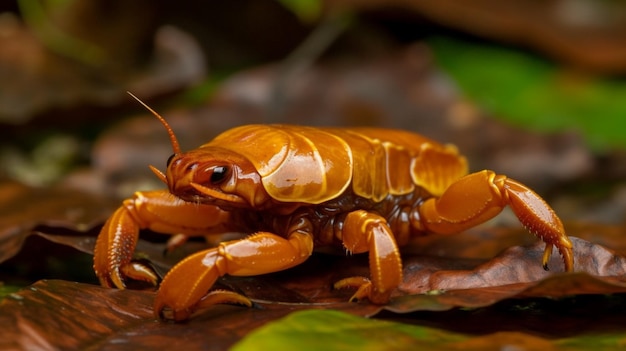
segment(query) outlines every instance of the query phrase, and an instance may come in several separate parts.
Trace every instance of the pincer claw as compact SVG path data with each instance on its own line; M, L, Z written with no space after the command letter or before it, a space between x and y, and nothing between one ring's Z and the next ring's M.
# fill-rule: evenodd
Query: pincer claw
M102 286L111 287L122 289L126 288L125 278L147 282L156 286L159 280L159 276L149 265L133 260L133 254L138 238L140 227L132 214L132 200L126 200L124 205L118 208L111 217L104 225L98 237L94 251L94 270Z
M564 270L567 272L572 272L574 269L574 261L573 246L570 240L566 235L560 238L559 243L547 243L545 248L542 260L542 265L544 270L549 271L548 263L551 257L554 246L558 250L563 260L564 264Z

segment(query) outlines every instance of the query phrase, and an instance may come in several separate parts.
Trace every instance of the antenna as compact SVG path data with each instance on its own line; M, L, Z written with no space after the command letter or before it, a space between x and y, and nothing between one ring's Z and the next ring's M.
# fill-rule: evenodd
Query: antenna
M166 129L167 133L168 133L173 150L174 154L180 154L181 152L180 146L174 133L172 129L164 118L151 108L147 105L141 100L130 92L126 92L136 100L142 105L156 117L157 117Z

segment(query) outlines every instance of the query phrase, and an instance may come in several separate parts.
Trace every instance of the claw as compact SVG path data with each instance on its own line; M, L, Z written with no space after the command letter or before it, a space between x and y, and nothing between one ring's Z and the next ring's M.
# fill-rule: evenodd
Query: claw
M553 246L557 248L562 257L564 263L565 271L569 272L573 271L574 267L573 246L565 231L561 221L556 214L543 199L534 192L522 184L513 180L500 176L493 181L504 189L511 208L525 228L540 238L547 244L542 259L543 269L548 270L548 263L551 256Z
M210 232L208 228L216 228L228 221L229 214L215 206L208 206L185 202L165 190L146 192L136 192L131 198L124 200L123 205L117 209L105 224L101 230L97 240L94 252L94 269L101 284L106 287L116 287L123 290L126 286L125 280L129 279L147 282L156 286L159 280L158 274L148 265L133 261L133 257L139 234L140 229L150 229L156 232L169 233L181 233L172 237L167 245L167 250L172 250L183 244L188 236L197 235L205 235Z
M344 220L342 237L344 246L347 250L354 253L369 252L370 279L358 276L343 279L335 283L335 289L354 287L358 289L349 301L367 299L376 304L384 304L388 302L392 293L402 281L402 264L399 251L393 234L385 219L379 215L362 210L358 210L349 213Z
M313 246L312 236L294 230L288 239L266 232L256 234L240 240L235 240L221 243L218 247L196 253L184 259L170 270L163 280L156 297L154 306L155 316L159 318L180 321L187 319L195 312L219 303L233 303L251 306L250 300L244 296L230 291L218 290L209 292L217 279L226 274L241 276L255 275L279 271L300 264L310 256Z
M199 311L204 310L216 304L230 304L241 305L247 307L252 307L252 303L250 299L242 295L232 291L218 289L211 291L207 294L191 309L181 309L177 310L166 305L162 306L160 311L157 317L163 320L170 321L181 321L190 318L194 311Z
M548 263L551 257L553 246L554 245L548 244L547 243L543 254L542 262L542 266L545 271L549 271L549 268Z
M207 293L219 276L225 274L225 259L219 255L216 248L196 253L185 258L170 270L162 282L155 299L154 308L155 316L162 319L178 321L188 319L191 314L198 309L198 304Z
M123 279L127 277L135 280L144 281L156 286L159 279L153 269L139 262L132 262L133 255L138 238L140 228L136 221L132 216L125 204L125 205L117 209L108 221L104 225L98 237L94 251L94 270L101 284L106 287L115 287L119 289L124 289L127 287Z
M364 277L356 276L342 279L334 284L334 289L357 288L357 290L352 296L349 300L349 302L356 302L365 299L371 299L372 285L371 281ZM381 302L382 305L388 302L388 298L387 300ZM370 302L376 303L374 300Z
M573 245L567 236L561 221L547 203L533 191L521 183L487 170L468 175L451 184L439 198L432 198L425 201L419 209L419 215L412 219L412 226L419 230L424 230L435 233L446 234L456 233L473 227L494 217L508 204L524 227L544 241L547 245L543 255L542 264L545 270L550 259L553 246L557 248L563 259L565 271L573 271L574 265Z

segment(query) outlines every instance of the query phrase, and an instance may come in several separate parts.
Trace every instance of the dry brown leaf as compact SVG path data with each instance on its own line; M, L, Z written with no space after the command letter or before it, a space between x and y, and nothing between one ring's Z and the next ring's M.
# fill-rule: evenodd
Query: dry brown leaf
M62 348L119 348L156 347L162 344L183 346L188 349L224 349L256 327L299 309L321 308L340 310L364 316L373 316L383 307L365 303L347 303L350 291L334 291L331 287L332 282L344 275L358 274L367 271L367 259L363 255L348 257L321 254L314 256L304 264L291 270L263 276L246 278L228 277L220 282L221 286L240 291L253 298L254 308L230 306L215 306L197 315L185 324L158 323L152 314L153 292L109 289L97 286L56 280L41 281L22 291L9 295L0 305L0 346L29 348L40 347L45 349ZM488 282L485 286L452 290L438 290L423 294L410 294L405 290L422 270L433 270L438 260L429 263L428 257L410 256L405 264L406 281L386 309L397 313L450 310L456 307L485 307L509 299L550 297L555 298L578 294L608 294L626 291L626 284L621 277L595 277L585 273L551 275L541 280L524 283L490 286L499 282ZM542 245L522 249L514 248L480 266L515 265L523 268L538 257ZM578 257L605 250L574 237ZM453 272L448 271L449 280L459 281L475 273ZM472 265L476 260L462 260L461 265ZM611 261L610 255L603 255L605 260ZM58 333L61 324L64 332ZM613 257L622 262L623 257ZM429 267L417 269L416 265ZM582 261L576 268L581 269Z
M224 350L250 331L268 321L282 317L295 310L316 307L308 304L258 304L253 308L220 305L185 324L162 323L157 321L152 314L153 293L128 290L123 291L64 281L41 281L18 293L10 295L0 305L0 349L104 349L113 348L117 350L160 349L165 345L172 348ZM377 307L365 307L344 302L323 306L355 313L362 313Z
M113 208L111 201L104 198L92 195L66 187L36 188L29 187L16 182L0 182L0 263L5 261L19 252L23 243L26 239L37 226L56 228L65 228L76 232L87 231L103 221L110 213Z
M382 308L395 313L452 310L459 307L486 307L506 300L550 297L559 298L572 295L626 293L624 257L601 246L573 237L577 274L562 274L562 262L557 254L550 262L551 272L542 271L540 262L544 244L539 242L523 247L515 246L491 257L491 252L509 244L504 238L521 241L534 239L529 234L519 230L490 229L486 228L455 236L421 238L404 255L404 281L388 306L376 306L365 301L358 303L346 302L354 291L333 289L332 284L343 277L369 274L367 255L349 256L317 253L303 264L290 270L254 277L225 277L219 281L218 287L231 289L246 294L255 302L255 307L216 306L200 313L186 324L157 323L152 314L153 292L107 289L98 286L57 280L41 281L6 298L0 305L0 346L12 347L73 348L123 348L152 347L166 344L195 349L211 348L224 349L258 326L299 309L320 308L341 310L364 316L375 316ZM94 238L68 235L51 235L41 233L41 237L85 251L91 250ZM163 243L149 243L141 240L137 251L166 268L172 264L162 258ZM587 226L584 231L588 235L592 231L600 238L605 230L611 234L613 227ZM189 243L187 250L196 250L199 243ZM618 239L608 234L607 242ZM65 333L58 333L61 324Z
M398 297L415 296L424 296L434 292L436 296L441 295L443 300L448 299L450 291L487 291L486 298L480 305L493 304L493 287L497 293L506 292L499 299L512 297L544 281L579 281L556 286L552 292L544 285L540 294L556 297L579 294L613 293L624 291L624 277L626 273L626 258L601 246L573 237L576 274L563 274L563 263L556 252L549 263L551 271L544 271L540 264L544 246L540 241L528 247L514 246L489 260L455 256L453 244L450 256L440 257L424 254L404 254L404 281L394 295ZM224 277L219 284L233 290L242 292L256 301L271 303L308 303L312 304L345 301L352 293L348 290L337 291L332 289L332 284L341 278L357 275L369 276L368 255L345 256L338 254L316 253L306 262L295 268L267 275L248 277ZM165 271L178 259L200 247L201 243L191 243L195 249L188 248L174 257L163 257L164 244L149 243L141 240L138 247L140 255ZM43 235L47 238L66 243L81 250L89 249L94 239L78 237L60 240L63 236ZM472 246L480 249L482 242L477 242ZM454 235L448 239L454 241Z
M539 281L553 276L555 272L563 272L563 265L557 252L555 251L549 263L550 271L545 271L540 264L545 244L539 242L531 247L511 247L500 255L470 270L452 270L422 263L414 262L405 263L415 274L408 278L406 273L402 289L409 293L420 293L433 290L455 290L533 282ZM610 277L617 277L626 276L626 259L605 248L577 238L571 237L574 247L574 271L586 273L593 276ZM561 289L557 291L566 294L584 293L584 291L578 291L570 292L565 289ZM414 266L425 267L420 269L414 269Z

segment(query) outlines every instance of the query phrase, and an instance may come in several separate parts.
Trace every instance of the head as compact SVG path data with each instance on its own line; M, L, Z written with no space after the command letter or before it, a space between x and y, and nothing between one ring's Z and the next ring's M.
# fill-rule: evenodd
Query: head
M167 170L165 174L151 165L151 170L167 185L171 193L187 201L202 203L209 203L224 207L262 207L270 198L264 189L261 181L261 177L252 163L244 157L232 151L217 147L204 147L186 152L182 152L176 137L168 123L156 112L132 94L128 93L158 118L167 130L174 153L167 159Z
M262 185L260 176L252 164L245 158L229 150L216 147L205 147L182 153L175 153L168 159L165 179L171 193L187 201L216 204L221 207L261 207L269 198Z

